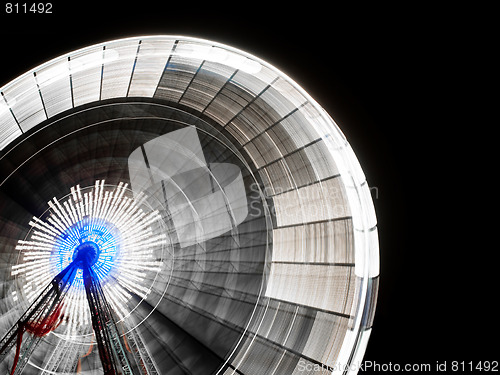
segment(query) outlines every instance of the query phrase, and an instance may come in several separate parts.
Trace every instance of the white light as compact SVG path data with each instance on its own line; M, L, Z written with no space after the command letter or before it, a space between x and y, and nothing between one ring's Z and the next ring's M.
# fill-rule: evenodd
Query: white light
M70 189L70 193L61 201L55 197L48 203L49 209L43 217L39 218L34 217L29 223L32 228L27 238L18 241L16 248L21 254L22 263L12 266L11 276L25 278L23 297L32 302L52 278L72 261L72 253L77 244L74 237L84 229L91 235L93 240L99 241L99 235L107 239L100 248L101 254L98 260L101 268L96 273L104 278L101 282L111 305L115 308L120 318L124 318L132 312L129 303L133 294L145 299L151 291L151 283L157 273L161 271L164 263L158 256L167 242L167 236L163 233L155 233L151 227L163 228L161 215L156 211L146 212L139 205L137 201L130 198L131 192L126 195L128 185L121 183L117 186L107 186L101 179L83 193L79 185ZM81 270L69 292L65 305L66 311L70 316L65 325L90 324ZM105 263L118 245L119 251L114 263ZM19 294L13 294L15 300L19 299Z
M39 85L43 86L51 84L59 80L69 76L69 66L67 61L63 61L56 64L44 70L37 72L36 79Z
M118 51L111 49L106 49L108 50L94 52L89 54L78 57L70 60L70 73L72 74L95 67L98 67L116 60L120 57Z
M212 47L193 44L188 44L179 46L174 55L191 59L196 59L219 63L238 69L250 74L255 74L259 72L262 67L260 63L241 55L219 47Z
M1 99L0 97L0 115L5 112L9 111L16 103L17 102L15 98L13 98L9 99L8 104L7 103L5 100L6 99L2 97Z

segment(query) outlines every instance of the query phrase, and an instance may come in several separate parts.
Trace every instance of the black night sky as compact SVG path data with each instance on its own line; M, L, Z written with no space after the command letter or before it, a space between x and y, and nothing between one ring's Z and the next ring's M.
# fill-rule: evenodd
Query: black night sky
M494 301L498 296L494 262L489 259L494 248L486 243L489 234L483 232L484 218L478 210L475 217L470 211L476 203L471 187L476 179L466 147L457 147L465 142L462 132L450 113L457 110L449 102L450 85L458 68L449 59L465 32L461 23L444 23L454 16L447 11L375 5L365 7L360 3L348 8L321 2L287 2L284 7L264 2L207 2L201 3L157 1L123 1L112 4L67 1L53 3L52 14L6 14L1 3L0 30L2 34L0 87L36 65L70 51L104 41L136 35L168 34L198 37L227 44L255 55L277 67L295 80L325 108L339 125L354 149L371 187L378 219L381 254L381 273L379 296L373 331L364 359L381 363L435 363L439 361L488 361L498 360L498 321ZM493 232L495 222L487 218Z

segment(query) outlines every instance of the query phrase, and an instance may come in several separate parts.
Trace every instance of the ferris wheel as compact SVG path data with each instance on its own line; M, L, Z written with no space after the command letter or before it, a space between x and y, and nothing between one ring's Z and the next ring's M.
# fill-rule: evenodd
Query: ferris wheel
M0 88L0 243L1 247L0 372L7 374L169 374L246 374L356 373L370 336L378 288L379 263L376 218L368 185L354 152L338 126L318 103L287 75L257 57L216 42L177 36L148 36L116 40L73 51L42 64Z

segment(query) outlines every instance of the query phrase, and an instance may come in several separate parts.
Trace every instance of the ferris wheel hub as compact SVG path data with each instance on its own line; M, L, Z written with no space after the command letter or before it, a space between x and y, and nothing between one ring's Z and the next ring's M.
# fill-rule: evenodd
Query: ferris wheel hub
M86 241L77 246L74 251L73 256L73 261L82 262L80 263L90 266L94 265L98 259L100 254L100 250L98 245L91 241Z

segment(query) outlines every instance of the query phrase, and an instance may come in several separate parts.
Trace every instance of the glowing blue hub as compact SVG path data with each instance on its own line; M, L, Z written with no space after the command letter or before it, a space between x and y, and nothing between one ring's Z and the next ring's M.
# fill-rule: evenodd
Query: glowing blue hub
M113 225L101 219L90 219L86 218L66 230L63 235L59 236L55 245L55 250L53 258L57 265L57 271L61 271L73 261L86 262L92 267L98 277L101 281L105 280L112 270L116 265L116 261L119 254L119 232ZM78 269L74 284L78 287L78 284L83 285L83 277L82 270Z
M99 257L100 251L98 245L91 241L87 241L77 246L73 252L72 260L75 261L82 263L82 265L86 265L91 266L95 264Z

